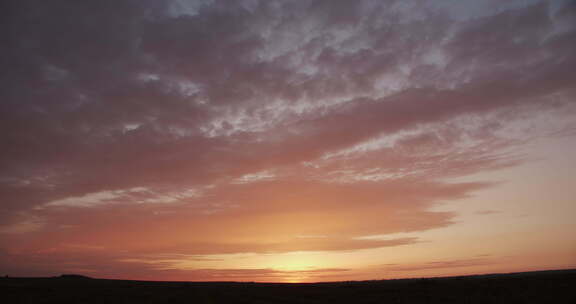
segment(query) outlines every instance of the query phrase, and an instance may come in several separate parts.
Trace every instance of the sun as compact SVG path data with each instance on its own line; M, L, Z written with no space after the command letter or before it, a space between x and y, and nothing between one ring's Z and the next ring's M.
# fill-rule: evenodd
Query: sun
M291 254L287 254L277 258L273 262L272 268L280 271L293 272L304 271L313 269L318 268L318 262L313 256L297 253L293 253Z
M299 253L290 253L279 256L270 263L270 267L283 273L283 281L289 283L301 283L310 279L313 274L314 270L319 269L320 267L319 261L314 257L307 254Z
M304 281L307 277L303 277L297 276L299 277L287 277L285 280L286 283L303 283Z

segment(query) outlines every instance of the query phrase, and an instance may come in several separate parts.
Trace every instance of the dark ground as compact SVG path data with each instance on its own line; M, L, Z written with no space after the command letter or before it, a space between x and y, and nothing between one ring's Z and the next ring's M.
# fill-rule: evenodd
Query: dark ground
M50 278L0 278L0 303L7 303L182 303L444 303L555 303L565 303L576 304L576 270L560 270L523 273L444 278L372 281L301 284L244 283L222 282L205 283L193 282L159 282L94 279L72 275Z

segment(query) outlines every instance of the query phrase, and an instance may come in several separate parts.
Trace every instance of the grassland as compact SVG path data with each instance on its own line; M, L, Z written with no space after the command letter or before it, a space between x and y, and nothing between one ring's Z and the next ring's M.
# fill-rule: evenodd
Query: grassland
M0 295L2 303L59 303L140 303L296 303L473 303L501 303L505 304L524 303L576 303L576 270L548 271L442 278L317 283L288 284L278 283L208 282L161 282L96 279L71 275L47 278L0 278Z

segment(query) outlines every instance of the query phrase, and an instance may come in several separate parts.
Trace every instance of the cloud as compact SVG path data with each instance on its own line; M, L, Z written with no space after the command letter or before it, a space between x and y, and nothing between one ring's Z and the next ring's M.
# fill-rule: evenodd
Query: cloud
M0 28L3 39L0 103L0 137L4 145L0 153L1 247L40 250L82 240L117 251L149 250L154 253L211 254L222 253L356 250L411 244L417 239L355 240L358 236L420 231L452 225L453 213L430 211L436 204L468 197L496 182L447 182L451 178L515 165L527 160L517 151L532 138L573 134L576 58L574 5L569 1L512 1L496 6L489 1L463 1L438 4L415 1L149 1L101 1L87 5L72 1L41 2L8 0L1 11L6 25ZM298 235L325 235L323 239L305 240ZM25 245L17 235L27 235Z
M147 189L141 187L131 188L131 189L111 191L103 191L95 193L90 193L80 197L72 197L60 200L53 201L46 204L45 206L51 207L52 206L65 206L88 207L97 206L102 204L106 204L119 198L128 193L136 193L144 191L147 191Z
M389 247L405 245L409 245L417 242L417 238L402 238L386 240L362 240L332 237L325 239L289 239L282 242L280 241L272 243L259 242L249 243L206 243L178 244L172 248L164 248L160 249L170 252L185 252L186 254L203 255L223 254L246 253L276 253L299 252L310 251L314 252L333 251L349 251L365 249Z
M494 259L487 258L483 257L468 259L455 260L443 261L436 261L424 263L416 264L395 265L391 265L384 267L385 271L401 272L416 271L426 270L441 269L460 268L481 266L486 265L497 263Z
M87 242L116 251L149 252L153 253L214 254L248 252L328 251L341 250L353 250L410 244L417 240L412 239L372 240L355 240L358 236L405 232L415 232L450 225L453 214L449 212L436 212L426 210L439 201L465 198L470 191L487 187L481 183L444 184L413 180L345 184L304 181L283 182L276 181L242 184L230 184L226 187L215 187L212 191L187 203L177 204L108 204L95 208L47 208L37 211L46 220L44 229L29 237L29 242L24 246L29 250L38 250L46 246L58 246L65 243ZM326 235L321 239L298 238L302 235Z
M174 268L175 261L179 258L184 258L188 261L206 261L199 257L185 257L154 255L149 256L136 254L111 254L104 252L93 254L76 250L71 252L44 252L37 254L14 254L2 251L0 255L3 259L0 263L0 268L16 276L55 276L65 273L77 273L96 278L115 278L121 276L125 278L139 280L203 281L284 281L291 278L314 280L314 278L343 275L351 270L343 268L306 268L299 270L285 270L269 268L204 268L186 269ZM24 267L14 267L14 265L27 265Z

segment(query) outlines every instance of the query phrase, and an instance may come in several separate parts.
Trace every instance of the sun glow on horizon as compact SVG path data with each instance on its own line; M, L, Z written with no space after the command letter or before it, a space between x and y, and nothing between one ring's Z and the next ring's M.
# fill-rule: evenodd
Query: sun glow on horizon
M317 261L314 257L308 256L298 253L294 254L291 254L280 257L272 263L271 268L282 271L303 271L315 269L320 267Z

